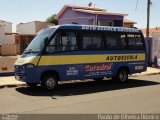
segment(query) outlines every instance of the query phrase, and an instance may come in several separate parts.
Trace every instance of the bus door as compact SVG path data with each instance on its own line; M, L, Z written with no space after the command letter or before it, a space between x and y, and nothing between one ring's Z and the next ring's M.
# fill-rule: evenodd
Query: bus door
M59 30L55 35L53 38L46 47L46 48L45 52L44 57L42 57L39 63L40 64L44 64L46 67L46 69L51 70L58 72L61 80L67 80L74 79L81 73L78 67L76 59L75 59L78 48L77 41L76 32L72 31L62 30L61 31Z

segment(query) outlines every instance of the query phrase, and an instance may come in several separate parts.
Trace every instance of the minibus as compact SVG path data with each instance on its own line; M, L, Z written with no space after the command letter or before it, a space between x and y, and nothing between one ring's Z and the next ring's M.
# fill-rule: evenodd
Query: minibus
M101 80L104 78L111 78L116 81L125 82L128 80L128 74L138 73L146 71L147 67L146 52L146 44L141 30L136 28L115 27L107 26L85 25L66 24L64 25L54 26L48 27L40 31L37 36L33 39L22 55L19 57L15 63L15 79L26 82L30 86L35 86L39 84L43 87L48 90L52 90L56 88L59 81L78 80L92 79L97 80Z

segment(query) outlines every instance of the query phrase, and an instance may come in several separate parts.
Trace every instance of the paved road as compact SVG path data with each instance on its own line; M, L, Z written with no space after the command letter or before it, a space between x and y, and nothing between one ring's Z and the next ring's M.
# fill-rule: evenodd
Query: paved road
M151 76L145 76L130 78L130 81L124 84L114 83L111 81L94 82L96 81L84 82L72 83L60 85L58 89L53 92L49 92L43 91L40 86L35 89L32 89L27 87L7 88L0 89L0 113L40 113L81 113L85 114L90 113L160 113L160 75L153 75Z

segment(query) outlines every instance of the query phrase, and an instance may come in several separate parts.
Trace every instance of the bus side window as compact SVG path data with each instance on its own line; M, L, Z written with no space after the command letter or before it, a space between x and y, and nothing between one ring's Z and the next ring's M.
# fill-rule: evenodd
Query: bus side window
M64 50L65 51L70 51L77 50L78 49L77 42L77 38L75 33L73 32L67 32L66 40L65 38L64 41L63 40L62 38L63 43L65 41ZM63 36L62 35L62 37L63 37Z
M92 37L90 36L83 36L82 38L83 44L82 48L85 49L89 49L87 50L92 49Z
M83 31L80 36L81 36L82 45L82 49L85 50L99 50L103 49L102 34L94 33L91 32L86 34L83 34Z
M62 46L59 44L61 44L60 41L60 33L57 33L54 37L50 42L48 46L46 46L46 53L51 54L57 51L61 51L59 49L61 48L58 46Z
M137 48L139 50L143 50L144 48L144 44L141 36L139 35L135 35L135 39Z
M106 42L105 47L110 50L111 49L116 49L116 43L117 45L116 40L114 37L108 36L104 39L106 40L105 44Z
M127 43L126 39L127 41L126 34L125 36L124 34L120 36L121 45L121 49L127 49Z
M126 35L125 34L113 33L107 33L105 36L105 48L109 50L122 50L126 49Z
M73 32L61 31L63 32L58 32L52 40L50 41L49 46L47 46L46 52L49 53L59 52L70 51L76 50L78 49L77 45L77 41L76 34Z
M128 49L135 50L143 50L144 48L144 43L142 38L141 35L138 35L130 34L126 36L128 36L128 40L127 38L128 42Z

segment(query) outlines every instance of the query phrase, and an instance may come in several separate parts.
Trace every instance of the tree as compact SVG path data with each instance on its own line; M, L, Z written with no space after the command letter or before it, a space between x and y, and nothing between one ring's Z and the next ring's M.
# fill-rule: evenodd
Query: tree
M58 25L58 19L56 18L56 14L53 14L53 15L48 18L47 18L46 22L52 23L56 25Z

